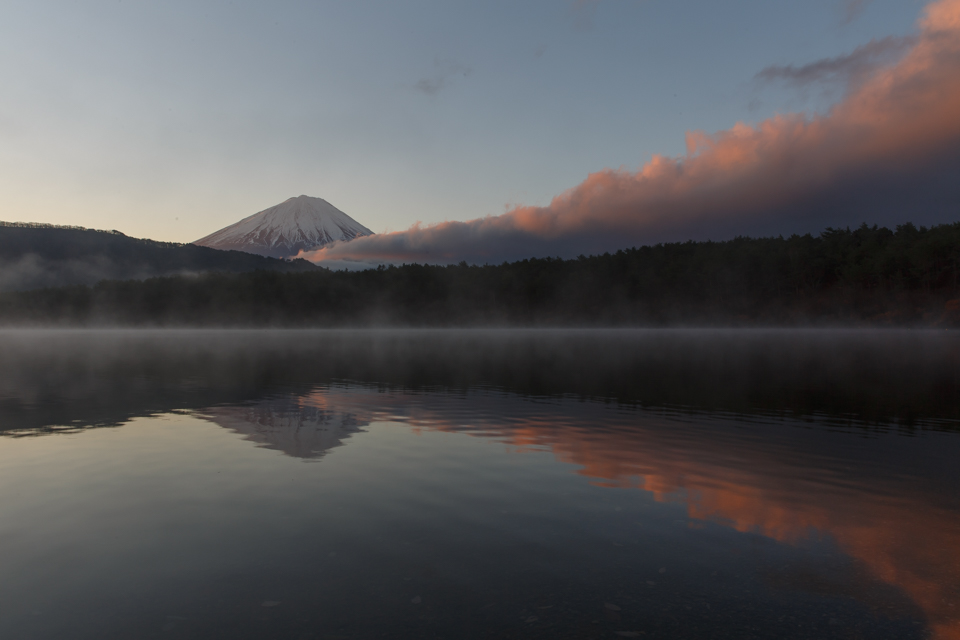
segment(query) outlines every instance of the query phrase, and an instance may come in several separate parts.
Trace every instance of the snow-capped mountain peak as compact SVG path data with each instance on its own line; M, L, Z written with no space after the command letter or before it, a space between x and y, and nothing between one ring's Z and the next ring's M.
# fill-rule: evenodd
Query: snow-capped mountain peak
M350 240L360 236L372 235L374 233L323 199L301 195L259 212L196 241L192 244L225 250L237 250L260 255L278 258L293 258L300 252L315 249L334 241Z

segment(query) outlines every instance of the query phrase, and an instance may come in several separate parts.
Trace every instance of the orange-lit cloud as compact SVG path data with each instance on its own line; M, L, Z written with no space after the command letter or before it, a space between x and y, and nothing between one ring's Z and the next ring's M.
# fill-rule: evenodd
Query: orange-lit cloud
M740 123L720 133L688 132L686 154L679 157L655 156L637 172L609 169L590 174L583 183L558 196L546 207L520 206L502 215L460 222L446 222L334 244L302 256L318 262L491 262L533 256L593 253L655 242L814 231L824 227L873 222L888 224L909 221L924 223L955 220L960 183L956 178L960 169L960 0L938 0L926 6L914 42L896 63L868 70L849 85L844 98L824 115L785 114L751 125Z

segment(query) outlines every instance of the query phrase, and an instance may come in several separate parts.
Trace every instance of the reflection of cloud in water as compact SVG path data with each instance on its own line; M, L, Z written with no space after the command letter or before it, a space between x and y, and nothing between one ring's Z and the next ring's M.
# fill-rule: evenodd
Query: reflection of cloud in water
M843 474L842 468L821 465L825 460L800 454L795 456L773 444L767 451L753 443L720 442L713 438L692 448L666 424L644 426L634 430L587 432L582 429L566 430L546 422L503 433L504 438L519 445L547 442L558 459L581 466L580 472L611 486L636 486L652 492L659 501L678 501L685 504L689 518L717 522L743 532L754 532L785 543L797 543L809 537L828 536L846 554L862 563L872 576L897 587L923 609L938 640L960 639L960 520L957 511L932 499L921 484L891 477L889 481L860 477L856 467Z
M368 423L358 420L354 414L330 409L308 402L298 396L291 395L270 398L251 404L212 407L199 412L198 415L236 433L243 435L245 439L263 448L280 451L289 456L307 459L319 458L331 449L341 445L345 439L360 431Z
M669 417L662 412L626 411L614 405L568 401L534 401L506 394L480 392L461 395L384 393L357 387L320 388L298 397L275 398L250 406L213 408L202 412L212 420L268 448L303 458L317 457L372 421L401 421L417 429L460 432L497 439L518 450L550 451L560 461L578 466L578 473L603 486L641 489L652 492L657 500L684 503L690 519L716 522L743 532L754 532L791 545L813 537L827 536L875 578L898 588L923 609L937 640L960 640L960 521L954 500L931 490L943 487L929 474L899 466L897 475L890 473L883 460L893 450L898 465L911 455L904 445L923 447L952 446L955 436L945 436L929 441L889 434L868 440L851 433L801 429L788 422L761 424L699 416ZM857 592L856 597L870 604L870 594Z

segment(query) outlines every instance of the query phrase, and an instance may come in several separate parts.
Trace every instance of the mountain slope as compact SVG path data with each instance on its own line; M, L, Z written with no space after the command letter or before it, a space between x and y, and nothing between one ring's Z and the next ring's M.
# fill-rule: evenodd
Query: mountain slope
M234 250L277 258L293 258L301 252L319 247L334 241L350 240L359 236L374 235L371 231L323 199L301 195L259 212L196 241L192 244L223 250Z
M124 280L214 271L241 272L259 270L284 271L302 271L319 269L305 260L285 261L233 251L226 252L188 244L169 243L129 237L119 232L29 223L0 222L0 290L10 291L95 283L103 279Z

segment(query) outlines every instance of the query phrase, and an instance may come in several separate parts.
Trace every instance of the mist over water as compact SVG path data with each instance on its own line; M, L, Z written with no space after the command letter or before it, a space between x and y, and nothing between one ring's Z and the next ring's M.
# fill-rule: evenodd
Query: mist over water
M449 331L0 331L0 487L0 636L14 638L346 638L391 637L954 638L960 634L960 470L960 334L946 331L794 331L788 330Z

